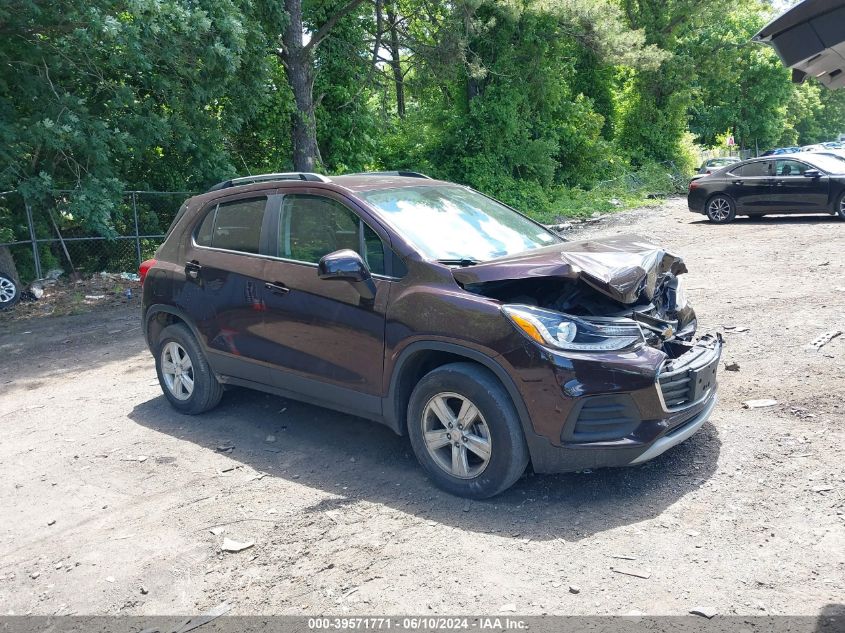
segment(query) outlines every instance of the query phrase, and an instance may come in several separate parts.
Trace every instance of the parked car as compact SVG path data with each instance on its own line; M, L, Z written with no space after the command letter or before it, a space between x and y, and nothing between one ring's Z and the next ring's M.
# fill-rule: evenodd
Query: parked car
M691 436L702 426L715 406L721 338L710 335L695 339L696 317L686 298L680 276L687 270L681 258L634 235L571 243L518 212L471 189L407 172L326 177L315 174L278 174L230 180L184 203L156 255L142 265L144 331L165 397L178 412L197 415L215 406L228 385L254 388L373 419L408 437L415 455L434 482L454 494L477 498L493 496L511 486L531 463L535 472L545 473L644 463Z
M17 304L20 299L21 290L20 286L14 277L9 273L0 271L0 310L5 310L10 308Z
M740 161L741 159L737 157L719 157L708 159L704 161L698 171L699 174L703 174L712 173L713 170L733 164Z
M845 150L841 149L827 149L823 151L815 152L813 154L829 156L836 158L840 160L845 161Z
M786 147L782 148L771 149L766 151L760 155L764 157L766 156L779 155L796 153L801 151L801 147Z
M690 211L704 214L714 223L729 223L738 215L757 215L791 213L820 213L837 214L845 220L845 162L836 157L817 153L800 153L784 157L757 158L735 164L694 180L689 184L688 203Z

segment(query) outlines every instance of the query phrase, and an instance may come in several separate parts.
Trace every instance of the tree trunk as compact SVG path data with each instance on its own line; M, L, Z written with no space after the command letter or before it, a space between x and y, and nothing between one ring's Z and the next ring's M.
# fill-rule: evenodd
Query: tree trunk
M20 282L19 275L9 247L4 246L0 248L0 271L9 275L16 281Z
M316 135L316 124L313 94L313 59L311 49L305 47L303 41L303 33L301 0L285 0L285 6L289 16L289 22L283 34L283 49L280 54L291 89L295 98L296 110L292 119L293 164L296 171L313 172L321 167Z
M387 12L390 31L390 42L389 46L391 55L391 65L395 82L397 114L400 118L404 118L406 109L405 104L404 79L401 66L400 49L397 25L397 16L394 2L390 2L387 7Z

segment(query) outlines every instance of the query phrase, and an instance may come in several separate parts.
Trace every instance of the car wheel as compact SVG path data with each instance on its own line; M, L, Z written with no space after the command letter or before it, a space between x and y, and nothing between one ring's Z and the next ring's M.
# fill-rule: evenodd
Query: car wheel
M837 202L836 209L836 213L841 219L845 220L845 192L840 197Z
M732 199L725 195L719 194L709 199L706 205L706 215L710 221L719 224L729 223L735 219L736 215L735 205Z
M510 487L524 473L529 458L526 444L518 417L510 397L494 375L487 370L471 363L454 363L437 368L422 378L412 393L408 408L408 430L413 449L421 465L440 488L459 496L480 499L491 497Z
M17 304L20 299L20 286L11 275L0 271L0 310L5 310L10 308Z
M204 354L194 336L185 325L175 324L167 327L162 331L157 345L156 358L156 370L161 388L171 405L180 412L193 415L210 410L218 404L222 396L223 389L210 368Z

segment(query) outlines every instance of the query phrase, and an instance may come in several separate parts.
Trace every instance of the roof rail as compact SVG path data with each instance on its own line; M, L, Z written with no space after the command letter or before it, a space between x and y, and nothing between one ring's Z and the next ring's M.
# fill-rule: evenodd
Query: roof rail
M422 173L411 171L400 170L398 171L377 171L353 173L347 175L362 176L396 176L417 178L428 179L432 178Z
M242 185L281 180L298 180L316 182L331 182L328 178L320 174L305 172L287 172L285 173L259 174L259 175L235 178L220 182L209 189L209 192Z

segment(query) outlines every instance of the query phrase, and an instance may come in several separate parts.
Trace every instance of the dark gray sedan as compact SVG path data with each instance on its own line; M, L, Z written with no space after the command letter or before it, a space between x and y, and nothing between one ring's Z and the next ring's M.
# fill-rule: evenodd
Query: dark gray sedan
M756 215L798 213L818 213L837 214L845 220L845 162L835 157L819 154L798 153L785 156L774 156L753 159L733 164L692 180L689 185L688 206L691 211L704 214L714 223L729 223L738 215Z

